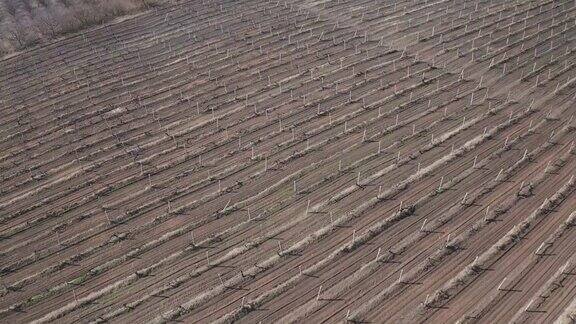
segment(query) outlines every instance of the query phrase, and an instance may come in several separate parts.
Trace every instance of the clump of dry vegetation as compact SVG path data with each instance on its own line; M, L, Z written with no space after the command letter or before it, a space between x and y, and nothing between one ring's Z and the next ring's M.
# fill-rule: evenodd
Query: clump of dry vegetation
M0 55L4 55L42 42L52 38L81 30L85 28L103 23L117 17L159 5L163 0L0 0Z

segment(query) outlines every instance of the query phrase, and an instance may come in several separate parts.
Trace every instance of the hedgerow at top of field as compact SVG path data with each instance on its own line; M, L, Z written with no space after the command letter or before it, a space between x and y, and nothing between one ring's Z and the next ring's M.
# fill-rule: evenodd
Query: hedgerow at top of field
M165 0L0 0L0 56L8 54L43 42L58 36L76 32L86 28L104 23L114 18L160 5Z

